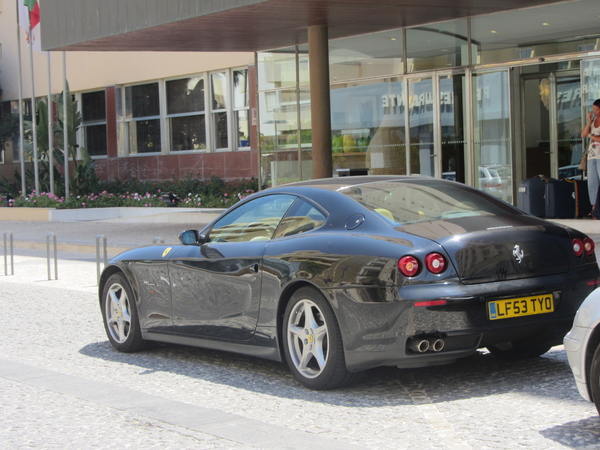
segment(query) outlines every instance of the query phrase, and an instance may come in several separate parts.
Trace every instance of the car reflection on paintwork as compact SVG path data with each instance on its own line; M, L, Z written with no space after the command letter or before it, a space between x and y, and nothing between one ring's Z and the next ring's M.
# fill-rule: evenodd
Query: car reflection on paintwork
M455 182L423 177L366 176L307 181L265 190L239 202L202 230L182 231L179 244L146 246L119 254L104 270L99 285L100 306L109 341L120 352L140 351L156 341L225 350L286 362L295 378L310 389L334 389L354 383L365 369L380 366L421 367L452 363L485 347L498 358L515 359L539 356L562 341L582 300L592 291L600 274L591 240L581 232L524 214L514 207L476 189Z

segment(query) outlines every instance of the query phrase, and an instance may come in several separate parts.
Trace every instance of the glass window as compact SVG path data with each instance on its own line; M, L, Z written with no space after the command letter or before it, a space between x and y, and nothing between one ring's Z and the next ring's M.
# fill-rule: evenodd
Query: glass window
M211 242L241 242L265 240L271 239L281 220L296 198L295 196L289 195L270 195L258 198L248 202L236 208L218 221L213 227L209 234L209 238Z
M84 147L91 156L107 156L106 104L105 95L105 90L100 91L84 93L81 95L82 107L82 126L84 137Z
M228 116L227 112L228 104L228 93L227 74L223 72L211 74L211 87L212 109L212 125L214 145L215 149L226 149L229 147L228 128Z
M282 88L283 87L291 87L296 85L296 62L295 47L276 50L273 52L262 52L257 54L258 64L258 76L259 90Z
M300 89L299 99L294 89L275 91L260 93L260 129L262 170L264 179L271 181L272 186L312 178L311 150L312 146L312 134L310 122L310 95L307 89ZM301 165L302 176L300 176L299 158L303 159ZM298 107L300 111L300 123L298 123Z
M282 221L276 231L274 238L288 237L306 232L320 227L325 223L326 215L307 201L302 199L298 199Z
M459 20L428 25L406 29L407 65L407 72L411 72L468 65L468 43L467 20Z
M12 142L13 144L13 162L21 162L20 153L20 144L19 133L17 132L13 138ZM23 120L31 120L31 100L24 99L22 103ZM11 101L10 106L12 114L19 115L19 101ZM23 149L23 150L26 155L25 149ZM27 158L25 155L25 161Z
M403 55L402 30L397 29L383 32L332 40L329 43L330 78L331 82L360 78L404 73L402 53Z
M472 43L477 49L477 58L473 62L477 64L486 64L526 58L538 58L544 56L572 52L594 51L599 49L598 14L593 12L598 10L598 0L579 0L581 1L558 3L534 8L524 9L475 17L471 18L471 29Z
M249 92L248 69L233 70L234 113L235 130L237 134L236 143L236 148L250 148L250 142L249 107Z
M158 83L150 83L145 85L129 86L124 89L125 99L124 123L128 140L129 154L161 152L161 140L159 88Z
M205 97L204 80L202 76L166 81L167 105L167 119L170 127L171 151L194 150L206 149Z
M338 191L353 199L368 209L376 213L384 220L392 225L396 225L450 218L456 218L492 215L519 214L514 208L490 198L471 188L467 188L458 184L453 184L431 179L432 180L416 180L408 182L379 182L357 187L350 187Z
M405 100L402 82L396 78L383 79L331 85L332 146L334 169L340 175L364 175L368 173L376 175L391 174L406 174L405 129Z

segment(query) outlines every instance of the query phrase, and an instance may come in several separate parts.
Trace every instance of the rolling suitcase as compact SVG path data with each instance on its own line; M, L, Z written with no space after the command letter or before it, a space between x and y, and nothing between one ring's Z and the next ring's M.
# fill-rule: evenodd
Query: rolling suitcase
M524 180L521 184L518 190L517 204L518 208L529 214L539 217L543 217L546 213L544 196L545 198L545 189L548 182L546 177L543 175L538 175L538 176Z
M592 207L590 201L589 193L588 188L588 180L573 180L575 184L575 204L576 208L575 217L579 218L581 217L585 217L591 213Z
M545 188L545 209L546 217L550 219L559 218L576 218L575 188L575 183L571 180L562 179L564 180L548 179Z

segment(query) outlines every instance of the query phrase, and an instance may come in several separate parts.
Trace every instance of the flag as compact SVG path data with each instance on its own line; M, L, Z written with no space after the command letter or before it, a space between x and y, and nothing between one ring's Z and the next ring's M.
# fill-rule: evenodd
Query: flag
M26 38L28 45L30 38L34 50L41 52L40 27L40 13L38 0L19 0L19 25L25 30Z

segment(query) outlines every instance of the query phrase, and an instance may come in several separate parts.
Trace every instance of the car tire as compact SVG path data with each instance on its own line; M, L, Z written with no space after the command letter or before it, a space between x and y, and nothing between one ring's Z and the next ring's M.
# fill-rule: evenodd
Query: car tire
M307 388L315 390L324 390L341 388L355 382L361 374L354 372L349 372L346 367L341 333L333 311L326 299L315 289L306 287L300 289L293 294L285 310L282 329L285 356L291 371L296 379Z
M600 346L599 344L594 353L592 360L590 374L588 382L590 387L592 399L595 404L597 410L600 415Z
M105 329L108 337L111 344L117 351L130 353L136 352L146 349L149 345L149 341L143 340L137 310L135 303L135 298L129 283L123 274L118 273L111 276L104 285L101 303L101 307Z
M512 342L500 344L493 346L487 346L487 348L491 354L498 358L503 360L516 361L538 357L546 353L551 349L553 345L545 343L532 344L527 341L515 341L517 342Z

